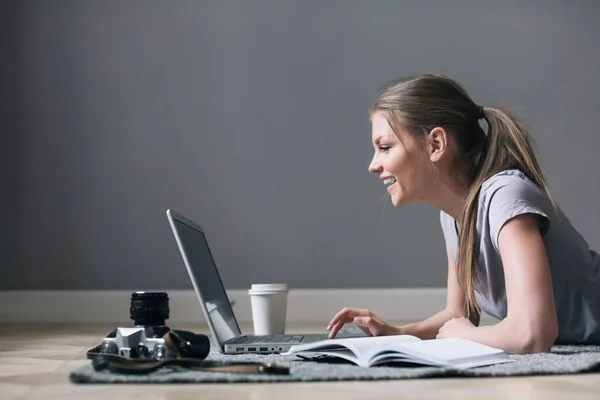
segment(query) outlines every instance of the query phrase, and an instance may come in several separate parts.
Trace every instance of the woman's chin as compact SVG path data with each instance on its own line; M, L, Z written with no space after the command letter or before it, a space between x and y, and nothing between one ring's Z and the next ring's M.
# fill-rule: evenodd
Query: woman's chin
M400 207L404 206L410 202L406 197L395 194L392 194L391 197L391 201L392 205L396 208L400 208Z

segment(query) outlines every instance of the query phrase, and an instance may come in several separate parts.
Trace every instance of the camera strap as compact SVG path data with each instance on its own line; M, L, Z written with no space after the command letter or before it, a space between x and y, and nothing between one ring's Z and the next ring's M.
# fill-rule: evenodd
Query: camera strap
M157 370L163 367L178 367L193 370L198 370L210 372L219 372L252 374L266 374L289 375L289 368L287 367L274 365L270 363L250 362L222 361L185 357L178 357L159 361L128 358L117 354L106 354L100 352L100 346L97 346L87 351L87 358L92 360L92 366L96 371L107 370L117 373L126 374L146 374Z

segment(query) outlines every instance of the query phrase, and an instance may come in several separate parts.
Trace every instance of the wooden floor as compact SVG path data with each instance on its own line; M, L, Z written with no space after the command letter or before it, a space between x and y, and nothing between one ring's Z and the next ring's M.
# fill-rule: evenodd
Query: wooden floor
M418 379L412 380L348 382L339 383L225 384L149 385L76 385L69 382L68 377L69 372L86 364L85 351L99 343L103 337L114 325L77 326L21 325L0 326L0 399L108 399L112 400L137 398L141 400L168 399L231 399L235 398L256 400L269 399L325 399L329 400L376 399L567 399L600 399L600 373L543 377ZM288 330L303 332L324 330L323 326L315 324L311 326L288 326ZM206 329L201 326L174 326L172 327L206 333Z

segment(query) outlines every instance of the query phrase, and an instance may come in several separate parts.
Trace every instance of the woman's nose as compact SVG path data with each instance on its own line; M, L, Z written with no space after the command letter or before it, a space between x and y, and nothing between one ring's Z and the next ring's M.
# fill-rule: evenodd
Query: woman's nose
M381 170L381 166L378 161L374 159L370 164L368 168L369 172L374 173L379 173Z

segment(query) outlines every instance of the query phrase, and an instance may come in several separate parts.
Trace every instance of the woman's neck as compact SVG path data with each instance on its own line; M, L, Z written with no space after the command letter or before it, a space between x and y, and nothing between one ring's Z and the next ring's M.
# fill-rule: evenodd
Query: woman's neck
M448 174L438 176L437 182L433 187L431 192L426 201L447 214L457 221L460 215L469 189L471 184L471 172L466 168L459 172L455 172L453 175Z

